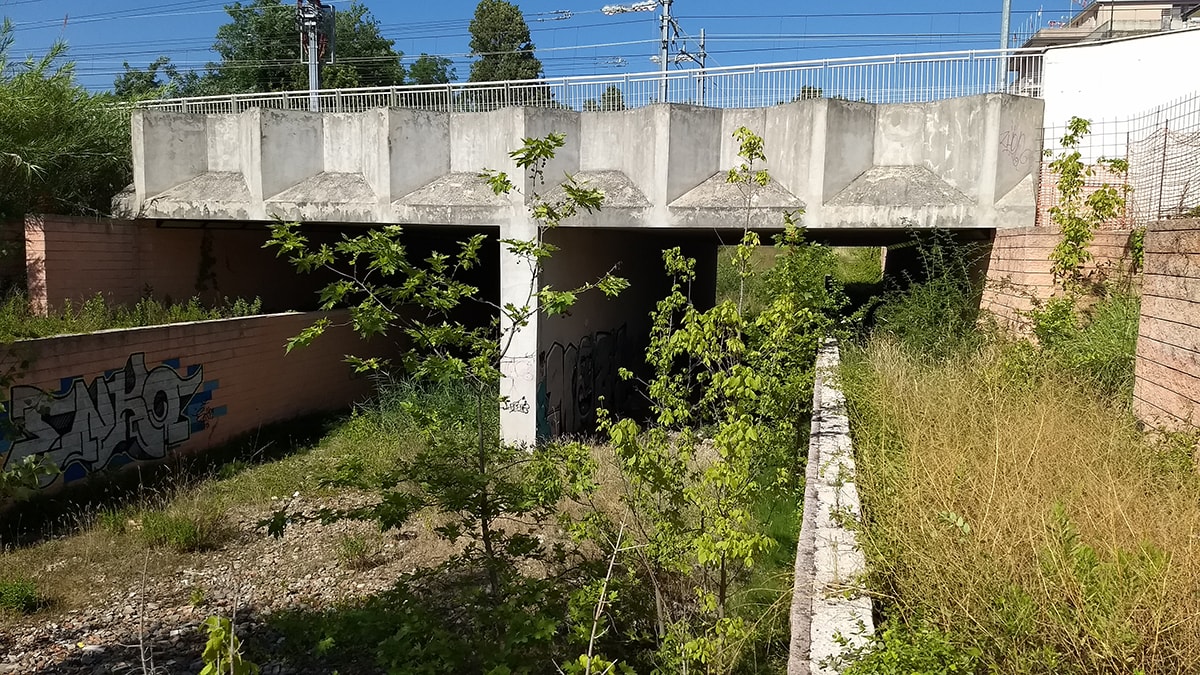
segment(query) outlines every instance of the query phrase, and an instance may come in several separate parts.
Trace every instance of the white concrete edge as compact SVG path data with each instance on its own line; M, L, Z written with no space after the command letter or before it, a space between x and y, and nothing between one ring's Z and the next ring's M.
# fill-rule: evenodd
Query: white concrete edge
M841 355L835 340L828 339L817 356L813 398L813 409L803 505L803 518L797 549L791 615L791 636L788 675L824 675L836 673L836 669L822 665L843 651L839 637L854 645L864 644L874 631L871 598L862 593L861 578L867 569L865 559L858 547L855 532L843 526L847 520L860 521L862 513L854 478L855 472L854 455L843 393L837 388L836 377Z

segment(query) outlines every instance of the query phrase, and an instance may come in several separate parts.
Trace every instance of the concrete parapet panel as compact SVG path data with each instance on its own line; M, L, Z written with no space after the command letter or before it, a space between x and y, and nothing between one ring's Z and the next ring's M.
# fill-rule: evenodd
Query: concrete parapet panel
M202 173L208 169L207 126L205 116L177 113L149 112L141 110L134 110L131 119L131 134L133 157L135 191L144 199L162 192Z
M562 134L564 138L564 145L555 151L554 157L546 165L544 175L547 184L557 184L565 174L573 174L581 170L581 125L579 113L573 111L537 108L521 108L524 115L522 127L519 134L510 141L512 146L509 150L518 150L523 138L542 138L552 133ZM535 193L546 191L546 185L532 184L526 175L524 184L520 183L528 200Z
M818 206L822 200L821 192L812 190L811 175L813 167L816 135L820 134L822 147L824 147L824 129L818 129L816 112L821 104L814 100L803 100L766 109L764 113L764 128L763 135L768 168L773 179L779 182L782 187L808 205ZM733 156L727 161L723 151L722 168L730 168L738 164L735 147Z
M772 135L767 124L767 109L722 109L719 137L720 144L719 167L726 169L740 165L744 160L738 156L739 142L733 137L738 128L744 127L764 138L766 161L760 163L760 167L770 171L776 167L780 154L776 139Z
M273 197L322 171L324 163L324 120L326 114L303 111L264 110L258 111L259 131L261 138L259 167L263 198Z
M881 166L909 165L923 166L927 149L927 132L925 104L903 103L901 104L882 104L877 107L874 143L874 164Z
M322 152L323 158L323 170L327 172L346 173L357 173L363 171L364 158L364 124L367 115L363 113L327 113L322 116L323 122Z
M999 115L997 146L998 151L994 194L997 200L1005 199L1009 208L1013 207L1016 195L1022 199L1021 205L1036 209L1032 178L1037 176L1041 163L1041 141L1044 100L1007 95L994 95ZM1013 194L1014 188L1026 181L1030 182L1027 203L1025 191Z
M241 172L243 169L241 153L239 147L239 116L235 114L219 114L205 116L207 145L207 170L213 172Z
M983 163L983 154L986 144L987 96L968 97L942 100L924 104L926 149L922 159L926 168L972 199L980 197L979 185Z
M632 110L608 112L585 112L580 114L580 170L586 172L621 171L652 203L661 191L659 178L655 173L655 157L658 152L656 126L656 108L644 107ZM635 147L638 151L630 152Z
M385 201L391 201L408 194L451 171L451 119L449 114L397 108L371 111L377 126L373 133L365 135L363 143L373 143L375 148L365 148L368 160L364 173L378 195Z
M663 205L669 204L711 177L715 172L720 171L721 141L721 110L683 105L660 106L665 112L665 116L658 119L666 122L668 138L667 152L656 155L659 170L665 179L665 192Z
M823 163L821 202L826 202L848 185L871 166L874 158L875 106L864 103L824 99L814 103L825 105ZM813 125L818 133L823 129L820 125Z
M449 125L450 153L450 171L478 173L485 168L505 172L516 179L517 175L515 164L508 154L519 141L524 130L522 109L510 107L486 112L473 112L451 113Z

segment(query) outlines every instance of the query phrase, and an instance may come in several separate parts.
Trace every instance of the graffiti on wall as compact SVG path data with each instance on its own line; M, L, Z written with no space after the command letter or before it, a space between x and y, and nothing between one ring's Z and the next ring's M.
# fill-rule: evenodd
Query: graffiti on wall
M629 347L626 327L622 326L614 331L597 333L581 338L577 344L562 345L556 342L540 355L541 377L538 388L538 437L552 438L560 435L592 430L596 421L596 410L602 396L606 407L616 407L622 404L628 392L628 384L618 377L618 368L628 364Z
M999 146L1002 153L1007 157L1014 167L1028 164L1035 150L1024 132L1014 127L1001 134Z
M161 459L225 412L224 408L210 409L208 405L219 382L204 382L202 365L191 365L181 372L178 360L171 360L147 369L143 352L129 355L124 366L95 377L89 384L81 377L63 378L59 391L53 392L30 386L13 386L7 412L11 426L9 438L0 445L0 469L16 465L31 455L45 458L61 469L64 482L69 483L106 468L115 468L133 461ZM47 477L46 484L52 483L55 477Z

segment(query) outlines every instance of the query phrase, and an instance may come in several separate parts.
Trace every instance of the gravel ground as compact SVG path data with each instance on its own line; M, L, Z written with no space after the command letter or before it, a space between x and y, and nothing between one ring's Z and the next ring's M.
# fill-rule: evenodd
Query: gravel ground
M238 636L260 653L282 645L282 639L268 626L268 616L282 610L318 610L389 588L401 574L444 560L453 550L426 527L417 526L381 535L363 523L343 522L326 525L310 523L289 526L283 538L273 539L254 525L268 510L261 509L230 514L237 533L219 550L187 557L187 564L178 564L179 556L131 551L126 568L115 573L97 569L94 588L85 607L53 608L0 627L0 675L52 674L150 673L195 675L203 666L200 657L206 639L199 626L210 615L235 616ZM373 567L363 570L348 569L339 559L339 541L349 533L361 533L377 547ZM295 659L261 664L264 675L326 675L331 668ZM294 499L295 508L308 509L320 506L350 507L355 499L342 497L320 503ZM368 663L352 670L343 669L341 675L373 672Z

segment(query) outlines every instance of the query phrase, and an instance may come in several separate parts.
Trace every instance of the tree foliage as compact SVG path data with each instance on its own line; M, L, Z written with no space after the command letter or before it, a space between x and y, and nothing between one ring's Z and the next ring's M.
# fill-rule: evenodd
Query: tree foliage
M599 101L592 99L587 99L583 106L585 111L620 111L626 109L622 90L615 85L608 85L602 93Z
M235 2L225 7L231 21L218 28L212 50L220 56L220 61L209 63L204 73L182 72L167 59L160 57L145 70L127 67L114 83L114 88L133 96L149 91L171 96L188 96L231 93L302 90L308 88L308 69L302 58L300 38L296 24L295 7L280 0L253 0L247 3ZM355 1L336 13L334 62L321 64L320 80L322 88L399 85L404 83L406 73L401 61L403 54L394 49L394 42L381 34L378 22L363 3ZM164 82L157 77L160 72L168 77Z
M505 0L480 0L469 28L471 36L470 51L479 58L471 66L470 81L475 82L536 79L540 77L543 69L540 60L536 58L529 28L519 8L514 4Z
M409 67L408 76L410 83L423 85L436 84L445 84L455 80L457 76L451 59L422 53L418 59Z
M11 60L12 26L7 20L0 30L0 221L21 217L28 213L105 214L110 211L112 197L129 183L131 175L128 113L114 105L110 96L90 94L75 81L73 64L66 60L66 44L56 42L44 56L15 62Z

